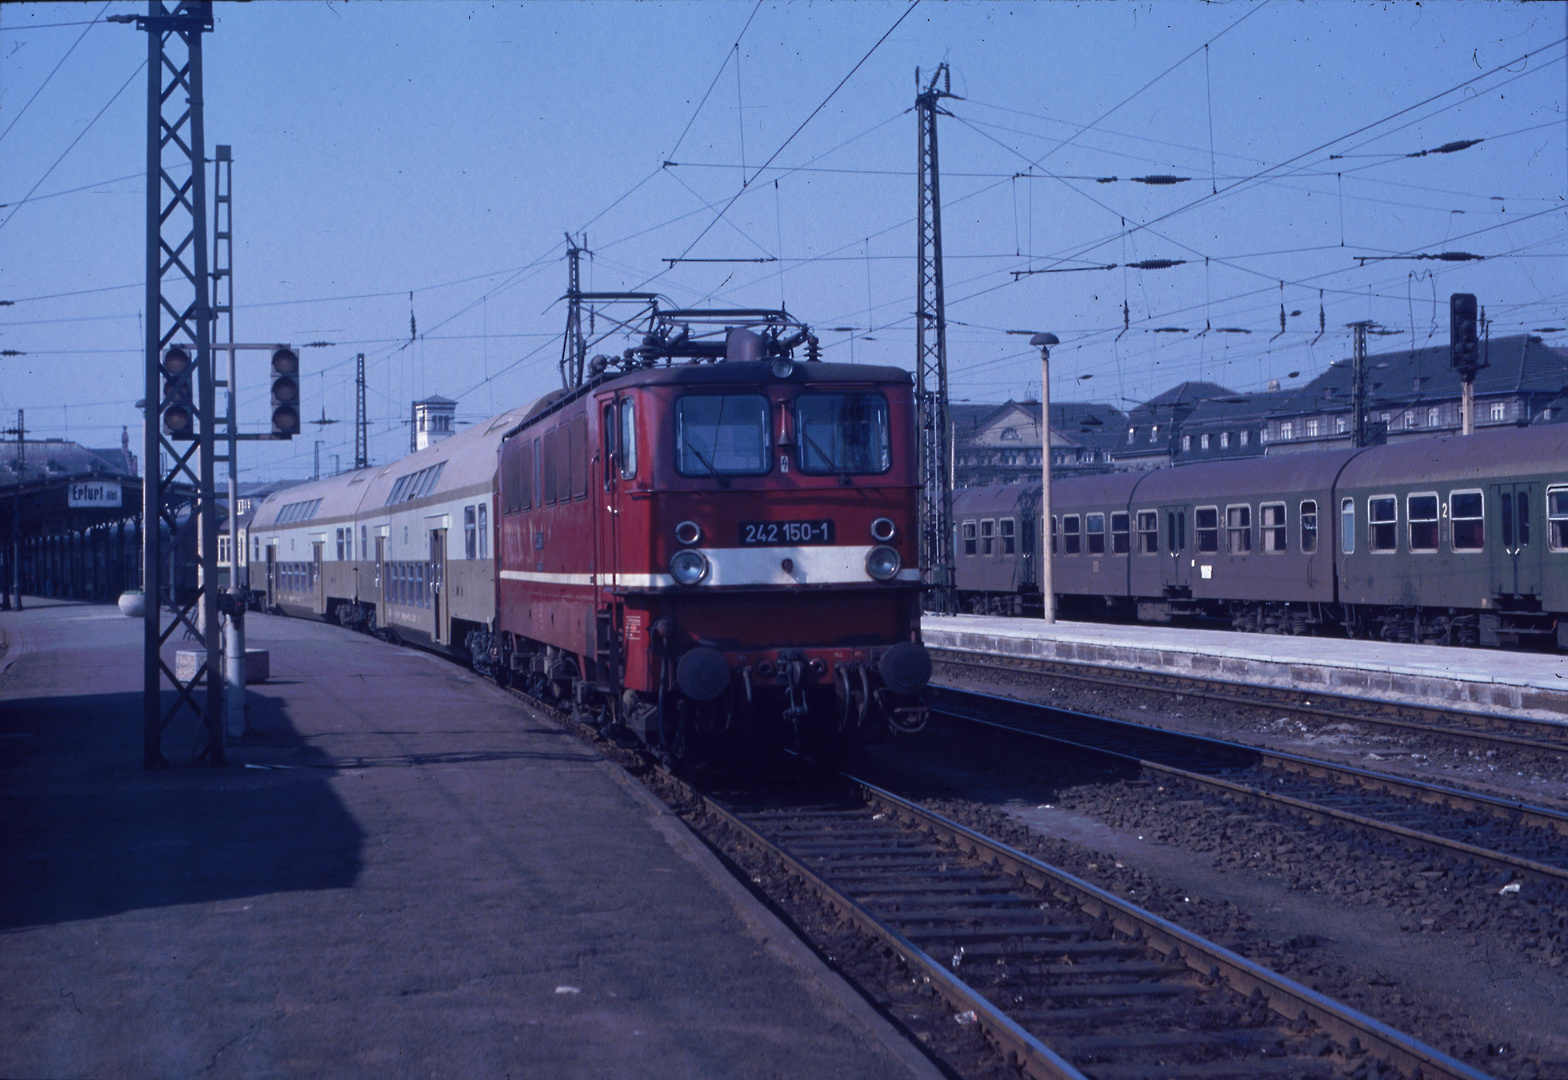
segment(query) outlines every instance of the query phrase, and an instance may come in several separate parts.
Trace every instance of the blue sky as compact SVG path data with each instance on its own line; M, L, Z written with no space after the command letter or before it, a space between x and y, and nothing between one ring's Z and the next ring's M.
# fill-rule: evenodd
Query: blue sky
M206 46L207 141L234 146L236 331L239 339L335 343L304 351L305 415L345 421L322 429L325 457L351 458L353 355L367 353L373 460L387 461L406 449L408 401L442 392L471 420L525 401L557 385L566 231L587 231L592 288L657 290L679 305L786 306L822 331L828 359L914 364L915 69L950 63L955 96L940 122L951 380L955 399L993 402L1037 393L1037 356L1013 330L1054 330L1054 395L1127 405L1183 379L1208 378L1240 391L1307 379L1348 352L1347 322L1370 317L1389 329L1378 350L1446 341L1448 294L1476 292L1498 335L1568 325L1567 5L1559 3L919 3L843 3L220 3ZM0 6L0 203L0 338L0 401L0 418L25 407L30 430L105 446L139 423L145 116L144 36L125 25L53 26L145 10L140 4ZM316 428L296 441L246 448L248 477L308 474ZM259 429L265 412L265 377L255 359L241 378L242 420ZM1386 258L1448 251L1485 255L1472 263ZM1459 152L1407 156L1471 138L1484 140ZM665 264L689 256L779 262ZM1148 259L1184 260L1166 270L1127 269ZM1184 183L1149 186L1129 177L1186 176Z

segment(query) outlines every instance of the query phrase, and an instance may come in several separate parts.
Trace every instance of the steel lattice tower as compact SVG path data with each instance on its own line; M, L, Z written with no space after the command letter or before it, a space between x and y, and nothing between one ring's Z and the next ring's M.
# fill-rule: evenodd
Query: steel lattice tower
M923 580L927 588L927 609L940 614L951 614L954 609L954 546L952 500L951 434L948 418L948 396L937 132L938 101L951 96L949 67L943 63L917 97L915 110L918 124L917 291L917 406L920 420L921 544ZM917 69L916 86L921 87Z
M202 81L202 35L213 30L211 3L187 0L170 10L161 0L149 0L148 15L134 20L148 40L146 239L146 329L143 481L144 663L144 762L147 768L167 767L162 738L169 723L187 707L196 714L207 736L192 756L215 766L225 762L217 590L217 539L214 473L215 399L211 343L212 313L209 291ZM162 414L166 388L178 373L165 368L166 349L177 345L192 351L191 392L196 438L174 442L164 436ZM179 629L196 642L204 658L190 679L182 681L162 658L161 649ZM184 588L178 572L193 534L200 570L195 589ZM175 690L174 700L166 711L162 697L167 686ZM162 454L173 463L165 473Z

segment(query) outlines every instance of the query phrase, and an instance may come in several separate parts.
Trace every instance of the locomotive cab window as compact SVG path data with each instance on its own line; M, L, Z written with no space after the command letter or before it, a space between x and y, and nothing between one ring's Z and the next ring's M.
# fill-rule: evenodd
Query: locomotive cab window
M1548 548L1555 552L1568 551L1568 487L1554 487L1547 490L1546 499L1548 527Z
M1451 546L1452 551L1481 551L1484 547L1484 510L1483 497L1481 491L1450 492L1449 507Z
M630 398L623 398L619 404L620 430L618 445L621 478L632 479L637 475L637 434L635 401Z
M687 395L677 401L676 414L677 471L686 476L762 475L769 471L771 455L768 400L763 395Z
M1213 554L1219 552L1219 514L1218 507L1197 507L1195 514L1196 551L1201 554Z
M1105 525L1105 515L1101 513L1086 514L1087 552L1092 555L1100 555L1105 553L1106 548Z
M999 521L999 532L1001 544L1001 553L1005 556L1011 556L1017 554L1016 520L1012 518L1004 518Z
M1315 500L1303 500L1300 505L1300 550L1305 554L1310 554L1315 552L1317 548L1318 518L1317 504Z
M1079 555L1081 547L1081 519L1079 515L1063 515L1061 519L1062 545L1062 551L1064 555Z
M885 472L890 466L890 436L887 403L881 395L873 393L803 394L796 401L797 425L801 471L817 475L877 474Z
M1259 537L1261 550L1266 553L1282 553L1288 550L1288 539L1286 515L1286 507L1284 503L1260 504L1259 511Z
M1126 512L1113 512L1111 516L1111 546L1112 554L1121 555L1129 554L1130 548L1130 515Z
M1228 552L1232 554L1246 554L1252 550L1251 506L1243 504L1228 506L1226 510L1227 544Z
M1146 510L1137 512L1138 553L1143 554L1156 554L1158 550L1158 511Z
M1436 552L1439 547L1439 501L1435 492L1407 495L1406 512L1408 549L1413 552Z
M962 522L961 533L963 544L963 553L967 556L973 556L977 554L977 523L973 520Z
M1370 552L1381 553L1394 552L1397 548L1397 498L1391 495L1368 498L1368 548Z

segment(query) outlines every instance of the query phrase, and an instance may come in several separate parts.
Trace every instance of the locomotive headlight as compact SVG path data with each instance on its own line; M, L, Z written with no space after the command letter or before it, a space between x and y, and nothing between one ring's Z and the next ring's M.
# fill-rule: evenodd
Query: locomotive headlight
M709 575L710 565L708 560L699 550L685 549L675 553L670 560L669 566L671 574L677 583L684 585L696 585Z
M865 564L868 575L879 581L890 581L897 575L901 567L900 555L891 547L879 546L871 549L866 557Z
M874 539L884 543L891 540L895 536L896 528L894 523L890 518L880 517L873 522L870 529L871 534Z
M770 371L774 377L782 380L790 377L795 367L793 360L787 357L777 357L770 362Z

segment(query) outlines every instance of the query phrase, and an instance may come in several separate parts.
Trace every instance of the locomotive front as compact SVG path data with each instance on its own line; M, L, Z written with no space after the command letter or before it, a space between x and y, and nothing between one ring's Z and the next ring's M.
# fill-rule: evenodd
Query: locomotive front
M583 395L597 504L568 561L591 580L592 626L588 652L566 662L578 701L597 696L604 716L621 721L648 744L678 757L728 756L753 745L784 742L820 751L840 749L924 725L930 660L921 642L915 409L910 374L897 368L822 363L805 329L775 325L720 331L715 340L690 333L694 313L677 313L624 359L625 373L605 375ZM562 600L562 573L540 569L536 587ZM524 596L507 603L503 588L502 625ZM808 358L792 355L805 342ZM550 665L560 672L563 652Z

